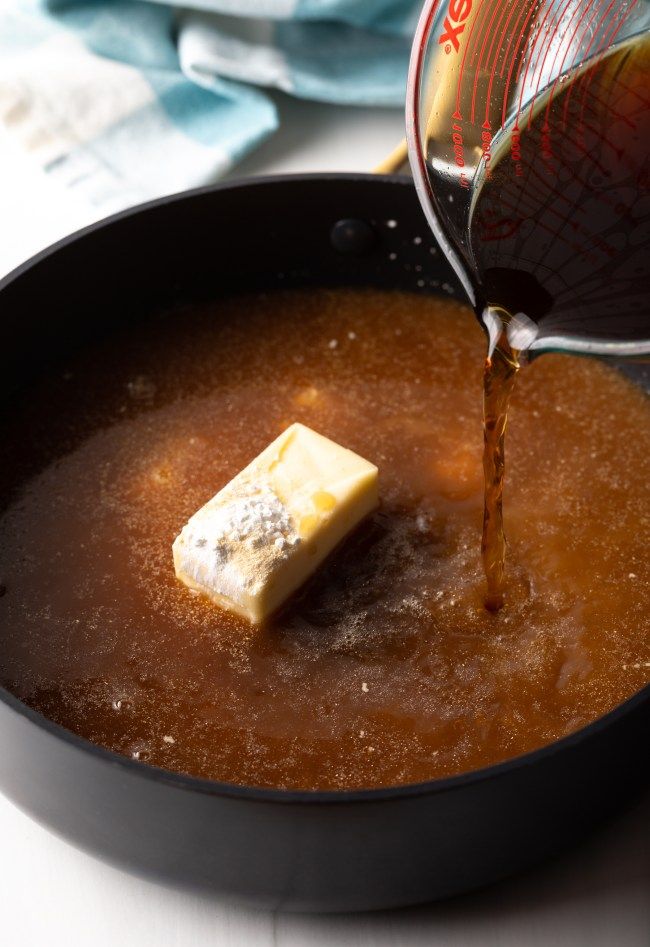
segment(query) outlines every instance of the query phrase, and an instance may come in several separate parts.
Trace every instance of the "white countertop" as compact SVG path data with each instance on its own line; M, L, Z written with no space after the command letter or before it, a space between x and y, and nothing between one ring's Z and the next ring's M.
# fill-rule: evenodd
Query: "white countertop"
M0 797L0 946L7 947L141 947L152 943L163 947L326 947L606 947L647 947L650 942L650 794L601 830L580 848L527 875L476 894L423 908L370 915L316 917L279 914L234 906L221 901L164 889L107 867L49 834ZM403 116L392 110L367 111L293 102L278 96L283 118L283 131L236 168L235 175L318 170L370 171L400 140ZM0 135L0 276L41 248L93 220L92 213L49 185Z

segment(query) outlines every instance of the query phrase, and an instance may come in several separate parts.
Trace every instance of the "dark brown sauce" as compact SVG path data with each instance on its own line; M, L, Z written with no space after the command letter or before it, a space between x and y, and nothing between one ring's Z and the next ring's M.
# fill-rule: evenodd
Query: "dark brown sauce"
M226 301L166 315L83 355L47 380L3 423L4 480L17 480L0 521L0 681L33 708L97 744L168 769L249 785L342 789L415 782L482 767L556 740L610 710L650 680L648 549L650 482L650 407L644 394L610 368L585 360L547 355L521 374L511 400L508 505L509 556L503 607L496 614L485 609L479 543L483 505L479 398L484 340L472 311L450 299L352 290L281 293ZM374 461L380 468L381 506L267 627L255 628L194 596L174 578L170 544L186 519L287 426L297 419Z

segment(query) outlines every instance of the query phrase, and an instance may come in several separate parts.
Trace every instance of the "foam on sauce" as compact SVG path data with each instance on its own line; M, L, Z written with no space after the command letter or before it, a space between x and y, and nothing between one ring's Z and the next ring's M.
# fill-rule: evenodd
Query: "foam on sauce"
M5 480L22 478L0 520L0 681L32 707L98 744L169 769L242 784L299 788L365 788L424 780L491 764L555 740L608 711L650 680L648 547L650 483L650 409L647 397L609 367L585 360L546 355L521 375L511 406L505 510L509 547L505 606L497 614L486 611L479 544L482 518L481 373L485 343L472 311L452 300L372 291L278 292L169 313L77 359L41 385L10 419L4 432ZM296 419L379 464L381 505L276 618L262 630L221 611L174 580L170 544L188 517Z

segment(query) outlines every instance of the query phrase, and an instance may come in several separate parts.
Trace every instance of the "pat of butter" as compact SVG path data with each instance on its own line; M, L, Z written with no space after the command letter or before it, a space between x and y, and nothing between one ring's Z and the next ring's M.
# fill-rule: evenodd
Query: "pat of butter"
M192 589L207 595L216 603L258 624L277 609L316 569L329 553L378 504L377 467L349 450L297 422L289 427L240 473L190 518L172 545L176 577Z

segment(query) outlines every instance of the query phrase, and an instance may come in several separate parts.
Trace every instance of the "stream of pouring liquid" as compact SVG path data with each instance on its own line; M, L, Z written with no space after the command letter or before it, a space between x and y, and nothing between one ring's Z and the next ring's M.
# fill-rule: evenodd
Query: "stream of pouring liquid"
M483 297L491 302L480 315L491 341L484 373L484 461L485 489L482 555L487 584L486 607L495 611L503 605L506 542L503 527L504 443L510 397L530 342L523 339L518 322L523 315L534 331L542 324L547 337L584 337L601 342L607 338L639 344L650 337L648 317L648 243L650 102L648 96L650 32L624 40L554 83L493 140L489 172L475 181L471 223L473 255ZM518 131L516 155L512 132Z
M485 483L483 528L481 550L487 585L485 607L492 611L500 610L504 602L504 585L506 542L504 530L502 505L505 468L505 437L510 399L520 367L519 352L511 346L507 334L507 323L504 319L503 329L493 345L485 363L483 380L484 440L483 466Z

